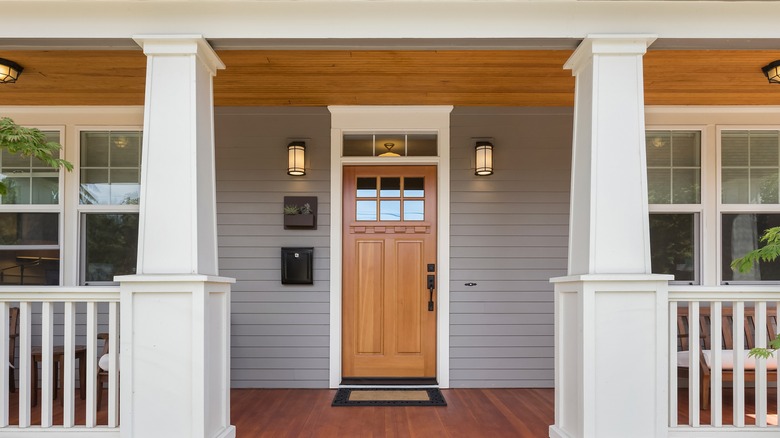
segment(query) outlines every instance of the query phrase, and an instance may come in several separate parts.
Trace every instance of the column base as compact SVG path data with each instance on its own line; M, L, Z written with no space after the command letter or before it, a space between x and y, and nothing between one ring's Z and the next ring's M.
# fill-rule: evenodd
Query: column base
M556 423L550 429L550 437L583 438L618 438L622 437L647 438L665 436L668 399L668 361L665 355L668 325L668 282L673 276L638 274L600 274L558 278L550 280L555 284L555 337Z

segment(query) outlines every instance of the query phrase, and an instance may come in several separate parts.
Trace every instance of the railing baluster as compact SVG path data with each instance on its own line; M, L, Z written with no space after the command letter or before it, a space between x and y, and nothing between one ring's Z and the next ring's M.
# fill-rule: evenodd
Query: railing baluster
M669 310L669 376L669 427L676 427L678 424L678 384L677 361L677 345L679 333L677 327L677 302L669 302L668 306Z
M767 423L767 365L766 360L757 359L754 372L755 374L755 424L760 427L766 427ZM754 320L755 328L755 347L764 348L767 346L766 332L766 302L761 301L755 303L755 316Z
M4 427L8 426L9 420L9 407L10 403L9 396L9 367L4 364L0 368L0 427ZM10 348L9 335L10 337L10 325L9 304L4 302L0 304L0 352L8 352ZM7 356L0 356L1 359Z
M86 367L86 386L87 391L86 408L86 427L90 428L96 426L96 360L95 362L97 347L97 304L90 301L87 305L87 350L85 363L80 363L80 366ZM85 375L82 371L81 375ZM82 386L85 382L81 382Z
M41 396L40 400L41 410L41 427L51 427L52 423L52 404L53 400L52 396L53 380L53 307L51 302L43 302L41 308L41 331L42 335L41 342ZM58 390L54 388L55 393Z
M689 395L689 424L694 427L700 426L700 404L699 400L700 394L699 388L700 376L699 360L700 350L699 304L698 300L689 302L688 322L689 340L688 344L689 350L689 377L688 381Z
M63 426L69 428L74 426L75 408L74 410L75 400L74 401L75 376L75 303L71 302L65 302L64 307L64 358L63 363L64 367L63 374Z
M722 427L722 384L723 380L722 367L722 302L711 302L711 311L710 318L711 332L710 343L712 360L711 375L711 388L710 392L711 398L711 425L717 427Z
M733 319L733 353L734 357L733 378L733 425L737 427L744 427L745 423L745 391L744 360L744 345L745 341L744 322L744 301L735 301L732 315Z
M20 302L20 335L19 339L20 343L20 350L19 389L19 427L26 428L30 426L31 408L31 391L35 390L31 384L31 313L32 307L29 302Z
M775 351L775 357L777 365L775 373L776 375L776 411L775 411L778 421L778 426L780 426L780 357L780 353ZM780 332L780 300L775 303L775 332ZM773 340L776 336L780 336L780 334L776 333L771 333Z
M108 427L116 427L119 422L119 413L118 409L119 403L119 369L118 365L119 351L119 317L118 313L119 309L119 303L113 302L109 304L109 326L108 330L109 336L108 340L109 344L108 397ZM97 389L102 392L102 387Z

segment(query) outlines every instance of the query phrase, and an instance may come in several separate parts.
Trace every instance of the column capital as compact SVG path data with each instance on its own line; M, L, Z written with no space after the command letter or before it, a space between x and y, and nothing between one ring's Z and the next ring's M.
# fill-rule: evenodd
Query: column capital
M210 71L212 76L216 75L216 71L226 67L214 50L202 35L196 35L134 35L133 39L143 50L145 55L149 56L158 55L196 55L201 61Z
M648 47L657 39L657 35L649 34L588 34L564 65L564 69L572 70L572 74L576 75L579 71L593 56L598 54L611 55L642 55L646 53Z

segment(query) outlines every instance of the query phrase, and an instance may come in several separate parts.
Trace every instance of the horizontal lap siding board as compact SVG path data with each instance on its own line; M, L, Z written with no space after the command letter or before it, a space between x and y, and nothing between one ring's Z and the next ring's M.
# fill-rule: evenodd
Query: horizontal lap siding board
M323 388L328 386L329 346L329 322L330 128L330 115L326 108L242 108L216 107L215 114L217 213L220 275L237 278L231 290L231 386L235 388ZM280 247L314 247L314 285L282 285L280 275ZM283 196L316 196L318 200L317 230L283 230ZM286 146L291 139L306 138L306 176L292 177L286 174L287 158Z
M451 181L450 382L452 387L554 387L553 341L553 289L548 278L566 275L567 259L572 123L571 110L563 108L455 108L451 118ZM492 137L494 146L494 174L487 177L474 176L474 138ZM472 287L464 285L471 282L478 283Z

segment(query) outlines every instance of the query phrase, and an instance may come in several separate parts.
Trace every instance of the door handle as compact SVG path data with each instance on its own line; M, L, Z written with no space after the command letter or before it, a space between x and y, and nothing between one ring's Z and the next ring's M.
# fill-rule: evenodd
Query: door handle
M435 275L427 275L427 287L429 291L428 311L433 311L434 309L433 296L433 291L435 288Z

